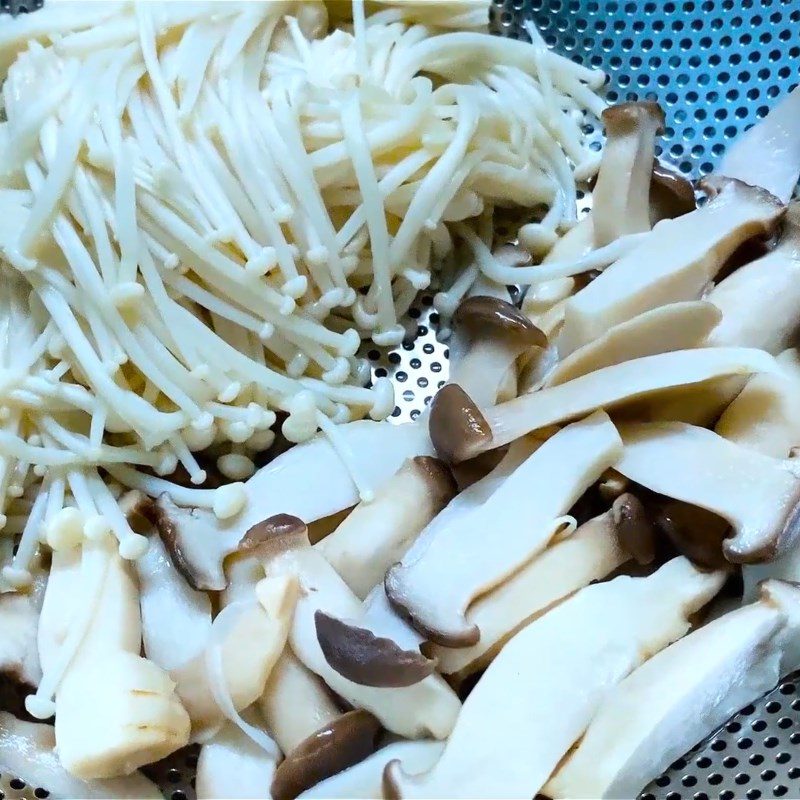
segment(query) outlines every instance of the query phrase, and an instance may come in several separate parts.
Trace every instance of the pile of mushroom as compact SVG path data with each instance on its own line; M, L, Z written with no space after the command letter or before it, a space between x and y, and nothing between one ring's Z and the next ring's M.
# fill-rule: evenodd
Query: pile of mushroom
M334 426L276 456L243 483L197 491L117 463L98 484L54 477L48 495L15 498L8 517L21 520L19 547L30 579L19 594L7 570L0 585L0 673L31 688L25 707L37 724L0 712L0 769L59 796L155 798L159 791L140 770L190 744L200 745L197 798L559 798L635 796L673 760L800 664L800 355L793 347L800 322L800 206L788 202L800 172L800 147L787 147L782 161L769 160L761 186L751 169L755 152L790 128L799 135L796 92L732 149L721 169L695 186L654 159L664 115L655 103L623 104L603 113L608 135L589 216L572 227L539 220L522 227L518 242L488 242L466 227L459 232L472 258L452 316L450 378L418 421L398 425L364 420ZM97 510L114 525L93 524L63 499L71 494L79 507L97 489ZM410 3L385 19L428 18L424 4ZM130 560L119 553L120 530L143 554ZM744 246L756 243L763 255L742 265ZM728 613L697 614L722 596ZM40 539L51 544L47 557L35 556Z

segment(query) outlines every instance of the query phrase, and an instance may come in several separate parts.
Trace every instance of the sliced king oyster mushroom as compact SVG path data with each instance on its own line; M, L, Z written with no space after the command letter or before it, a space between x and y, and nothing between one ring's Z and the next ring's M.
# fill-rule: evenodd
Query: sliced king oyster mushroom
M33 687L38 686L42 675L37 644L39 621L48 577L46 571L40 567L32 570L33 582L26 592L12 592L0 593L0 664L0 675L21 684Z
M414 775L430 769L443 752L444 742L429 740L399 741L387 745L360 762L322 781L299 795L297 800L371 800L382 796L383 774L385 767L389 762L398 761L405 772Z
M426 774L407 776L396 763L387 765L385 776L386 797L393 798L467 797L526 798L535 796L569 748L579 739L607 692L647 658L688 632L690 615L715 595L724 581L723 573L698 572L684 557L672 560L648 578L621 577L585 588L524 628L506 644L467 698L441 758Z
M23 781L31 788L37 787L46 788L52 798L83 798L90 800L128 799L133 800L161 800L163 796L157 786L139 772L103 780L82 780L70 774L62 765L57 754L54 729L51 725L21 721L5 711L0 711L0 771L6 775L14 776Z
M425 530L403 559L387 572L385 580L386 593L394 608L428 639L443 646L466 647L478 642L481 631L464 617L473 599L499 585L510 575L545 548L562 523L561 519L583 493L621 455L620 441L614 426L604 412L598 412L586 419L566 427L544 443L495 490L484 503L468 516L456 516L453 525L434 525ZM497 531L498 535L487 538L487 531Z
M428 734L436 738L446 738L454 723L460 706L458 699L440 676L433 674L411 685L397 688L378 688L357 683L347 679L328 663L317 636L316 612L320 610L333 617L359 626L365 615L364 607L322 555L310 546L306 538L294 532L288 536L274 535L264 537L250 530L251 546L263 554L267 577L290 575L298 579L301 590L289 635L289 641L293 651L306 666L321 677L338 694L354 707L362 708L374 714L388 730L410 738ZM358 656L354 650L342 650L342 656ZM370 628L379 637L383 637L385 632Z
M800 498L800 465L791 459L781 460L747 450L705 429L680 423L631 423L619 427L626 448L615 468L632 480L658 493L707 509L727 520L733 526L733 535L723 543L723 551L727 560L738 563L750 563L770 560L792 547L800 535L797 506Z
M636 552L652 544L652 534L641 520L642 508L634 496L622 494L615 502L614 508L588 521L565 539L551 545L497 588L476 600L467 611L466 620L480 629L481 637L474 646L459 648L448 648L432 645L428 654L438 662L437 669L442 673L461 679L485 667L513 635L567 597L596 580L600 580L630 559L631 554L624 544ZM630 513L623 513L624 508L630 508Z
M193 588L204 591L221 591L226 585L223 564L225 558L236 550L243 533L261 520L279 513L288 513L299 517L307 524L355 506L359 501L358 489L336 450L327 438L320 435L309 441L292 447L257 472L244 485L247 501L240 515L220 520L211 510L179 506L166 494L157 498L153 514L156 527L176 567ZM347 448L349 459L359 473L365 476L373 490L377 491L410 458L434 454L423 426L412 423L397 426L362 420L338 426L337 436Z
M705 206L675 219L660 222L642 243L609 267L597 278L567 301L563 324L558 339L559 354L564 357L601 335L614 326L648 310L671 303L697 299L735 249L750 238L772 232L783 214L784 206L766 191L732 179L704 179L702 186L713 195ZM648 270L641 269L642 262L648 264Z
M426 456L418 456L406 462L395 475L388 479L370 503L360 503L334 531L315 546L332 565L354 593L363 599L382 580L388 567L400 560L422 530L456 495L455 482L447 466L437 459Z
M702 740L739 710L774 687L782 675L797 667L800 644L800 588L781 581L768 581L762 584L759 601L725 614L653 656L609 692L601 704L578 747L545 786L544 793L551 798L610 798L633 797L698 741Z
M649 200L657 135L663 132L665 118L663 110L655 102L629 102L608 107L603 112L601 118L606 130L606 139L601 163L593 193L592 215L595 247L603 247L621 236L651 230Z
M532 431L579 417L600 408L609 409L653 393L677 387L687 387L719 377L776 371L775 358L759 350L740 348L701 348L653 355L602 368L562 384L531 393L498 405L481 408L459 387L452 385L444 386L434 398L429 423L431 438L441 458L451 463L458 463L511 442Z

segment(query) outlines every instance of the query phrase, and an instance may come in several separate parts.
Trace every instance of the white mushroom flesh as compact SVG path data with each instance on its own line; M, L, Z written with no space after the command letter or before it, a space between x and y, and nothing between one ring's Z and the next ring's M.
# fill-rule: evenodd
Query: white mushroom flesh
M462 712L439 761L428 772L414 778L390 763L385 774L392 796L403 798L461 797L528 798L537 794L564 754L581 735L608 691L648 657L687 633L689 615L706 603L722 587L723 575L699 572L684 558L669 562L651 577L638 579L625 576L586 588L527 626L508 642L465 701Z
M584 345L561 361L548 376L545 385L552 386L560 384L602 368L644 357L675 351L700 347L722 316L712 303L704 301L688 301L671 304L647 311L629 320L614 326L596 339Z
M45 789L51 798L81 798L87 800L129 799L134 800L161 800L163 796L157 786L138 772L121 777L104 780L82 780L71 775L62 765L56 752L56 744L53 726L22 721L0 710L0 772L14 776L23 781L30 787Z
M431 768L440 756L444 747L444 742L425 740L417 741L400 741L387 745L359 763L317 784L299 795L297 800L371 800L383 796L383 771L388 763L396 760L400 762L404 771L412 775L421 773Z
M362 604L321 554L309 547L288 549L265 564L268 577L290 573L297 576L301 591L289 636L292 649L299 659L350 704L373 713L389 731L411 738L427 735L444 739L450 732L460 709L458 698L439 675L432 675L413 685L400 688L378 688L357 684L345 678L329 665L318 643L314 614L319 609L339 619L358 624L363 614Z
M603 578L630 558L621 545L607 513L581 526L564 540L556 542L491 592L478 598L469 608L466 615L467 621L480 629L480 641L471 647L450 648L433 645L429 654L438 660L438 671L462 678L486 665L500 650L506 641L529 622L545 613L557 603L587 585Z
M770 580L762 586L761 599L751 605L727 613L652 657L611 691L604 700L576 750L546 785L544 792L554 800L570 798L611 798L632 797L695 744L716 729L737 711L774 687L782 675L797 666L790 660L800 641L800 588Z
M734 530L732 537L724 541L723 550L728 560L747 563L768 560L795 544L799 532L792 515L800 496L800 466L790 459L781 460L747 450L705 429L680 423L634 423L619 426L625 449L615 468L630 479L658 493L699 506L717 514L729 522Z
M612 327L639 314L665 304L697 299L727 259L741 243L754 236L768 231L780 217L783 208L778 201L762 190L730 180L704 207L672 220L662 220L640 245L621 258L567 302L564 323L557 343L562 358L604 333Z
M476 643L478 632L464 617L471 600L501 583L511 574L544 549L561 524L561 518L604 470L613 465L621 453L621 442L614 426L604 412L598 412L589 418L566 427L543 444L501 484L480 507L467 516L458 516L451 526L434 525L423 533L402 561L386 574L386 588L390 601L409 615L414 626L435 642L457 646Z
M3 633L0 637L0 675L4 675L29 686L37 686L41 677L41 669L38 650L38 629L40 616L47 580L47 574L40 570L35 573L33 584L26 593L17 592L0 594L0 629Z
M445 465L433 458L417 458L406 462L395 475L384 483L372 502L359 504L338 527L335 531L315 546L331 564L355 594L362 599L382 580L387 569L402 558L415 539L436 514L451 500L455 492L455 484Z
M197 765L196 782L196 792L198 800L215 800L220 797L232 800L270 800L269 790L276 767L276 759L250 740L241 730L231 723L226 723L201 749Z

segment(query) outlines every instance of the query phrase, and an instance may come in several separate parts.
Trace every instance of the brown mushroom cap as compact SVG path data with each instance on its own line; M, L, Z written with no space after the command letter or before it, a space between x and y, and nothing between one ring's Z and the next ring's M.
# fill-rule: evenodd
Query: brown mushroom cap
M696 200L693 186L691 182L678 173L662 164L659 160L655 158L653 168L650 189L650 199L651 207L655 209L658 219L673 219L696 209Z
M647 516L644 506L633 494L625 493L617 498L612 505L611 514L615 527L617 537L624 550L632 556L637 563L644 565L651 563L655 557L655 538L653 528Z
M315 613L315 623L318 641L324 656L331 667L348 680L361 685L382 688L400 688L414 685L434 673L435 662L424 657L419 651L402 649L391 639L376 636L369 630L348 624L317 609Z
M308 529L305 523L297 517L289 514L276 514L250 527L239 542L237 553L255 555L262 557L291 548L309 544L308 535Z
M715 569L729 566L723 554L723 542L730 533L730 525L723 519L712 512L684 502L665 498L656 505L653 516L656 529L665 535L677 550L699 566Z
M277 768L270 789L272 800L292 800L305 790L361 761L374 752L377 738L381 726L376 717L363 710L357 709L346 713L309 736L290 752Z
M458 307L454 316L455 324L466 330L471 337L480 338L502 337L520 345L546 347L548 343L547 336L524 314L513 304L498 298L486 296L476 296L465 299Z
M617 104L607 108L602 112L601 119L606 129L607 135L623 135L634 132L640 125L644 118L653 118L657 120L659 126L658 133L664 132L665 116L663 110L658 103L650 101L643 101L639 102L629 102Z
M442 460L432 456L416 456L412 460L416 467L425 473L427 477L432 499L432 504L439 508L443 508L458 492L458 487L456 480L447 464Z
M429 424L429 433L434 447L441 458L448 463L457 463L472 456L492 439L491 428L478 407L461 387L455 384L448 384L438 391L431 405Z

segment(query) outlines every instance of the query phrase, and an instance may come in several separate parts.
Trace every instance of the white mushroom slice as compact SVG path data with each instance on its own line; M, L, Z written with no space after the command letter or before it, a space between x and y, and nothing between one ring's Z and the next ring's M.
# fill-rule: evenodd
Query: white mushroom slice
M720 192L701 208L674 220L665 220L658 224L641 244L621 258L567 302L564 323L558 339L559 352L563 357L601 335L615 325L662 305L699 298L704 288L738 246L748 239L771 230L783 212L783 206L766 191L732 180L720 180L717 184L706 182L706 187L721 186Z
M438 671L461 679L487 665L514 634L568 596L595 581L603 578L631 558L620 539L647 535L642 525L635 521L631 530L631 516L618 513L619 501L616 512L609 511L587 522L564 540L553 544L528 564L491 592L481 597L471 605L466 614L467 621L480 629L480 639L474 646L462 648L446 648L434 644L430 649L430 655L438 661ZM623 534L621 527L630 528Z
M146 657L164 669L171 670L186 662L199 653L206 642L212 625L212 614L210 598L206 593L192 589L183 577L177 571L162 541L156 536L151 536L147 553L135 563L140 585L140 601L144 650Z
M752 377L741 392L731 403L718 420L715 430L718 434L748 449L777 458L784 458L789 455L792 448L800 444L800 359L796 350L788 350L776 358L781 370L776 373L763 373Z
M282 545L272 539L273 554L264 562L267 576L296 575L300 583L301 591L289 636L292 650L306 666L321 677L338 694L354 707L364 709L375 715L388 730L410 738L430 735L437 739L447 737L461 708L458 699L439 675L431 675L412 685L395 688L383 688L358 684L344 677L328 663L317 637L316 612L320 610L335 618L359 625L364 613L362 604L321 554L300 542L286 542Z
M34 687L38 685L42 675L37 644L39 620L47 581L47 573L40 569L34 572L34 580L27 592L13 592L0 594L0 671L0 675L6 676L20 683Z
M699 347L721 318L721 313L712 303L703 301L688 301L668 305L648 311L613 327L593 341L586 344L561 361L548 376L545 382L546 386L558 385L600 369L643 357Z
M398 761L406 773L413 775L424 772L433 766L443 751L444 743L437 741L422 740L418 741L401 741L387 745L359 763L317 784L299 795L297 800L371 800L383 796L383 773L386 765L390 762Z
M370 503L360 503L333 533L315 546L332 565L356 595L362 599L381 581L388 567L401 559L418 534L455 495L456 486L448 468L438 459L421 456L406 462L397 473L385 483Z
M259 747L235 725L227 722L201 749L196 771L196 793L198 800L215 800L220 797L232 800L270 800L269 788L273 779L276 767L276 758Z
M270 673L284 649L298 593L298 585L293 575L284 575L274 578L253 597L267 602L242 603L240 608L230 608L234 615L227 630L222 631L219 642L209 641L205 650L171 672L178 693L190 717L192 726L192 739L196 741L206 735L222 722L225 715L215 695L215 689L208 668L209 648L216 648L221 664L223 686L216 689L223 691L237 712L251 705L262 695Z
M248 500L241 514L231 519L220 520L208 509L179 507L166 494L157 499L155 522L176 566L194 589L221 591L226 585L222 564L226 556L235 551L244 532L265 518L281 513L296 515L307 523L329 516L359 503L359 490L337 451L328 439L320 435L308 442L295 445L259 471L244 484ZM337 427L337 437L348 450L347 458L365 478L375 492L411 457L434 454L425 427L413 423L397 425L367 421L358 421Z
M588 586L526 627L507 643L467 698L443 754L431 770L419 776L408 776L395 764L389 764L384 775L388 798L464 797L527 798L534 797L564 755L583 732L608 690L654 653L684 635L689 628L688 617L708 601L722 586L723 574L698 572L685 558L674 559L648 578L619 577L609 582Z
M511 442L529 432L579 417L600 408L608 409L629 401L672 388L690 386L719 377L774 371L776 367L773 357L759 350L740 348L702 348L653 355L606 367L559 385L528 394L496 406L479 408L459 386L444 386L434 398L429 423L431 438L440 456L451 463L457 463Z
M495 403L505 378L515 361L521 354L534 347L547 348L547 337L535 324L512 303L487 296L475 296L464 300L457 309L453 319L456 326L455 340L451 346L452 362L449 381L459 385L471 394L475 394L481 403Z
M290 753L305 739L314 732L328 725L341 715L331 693L320 678L299 661L289 648L285 648L272 670L263 693L257 703L269 730L284 753Z
M762 186L784 202L788 202L796 186L800 172L800 90L795 89L770 111L766 118L735 139L731 147L727 149L717 173L738 179L753 185Z
M664 130L664 112L656 102L630 102L612 106L604 110L601 117L606 131L606 140L596 184L593 191L593 223L595 247L603 247L621 236L650 230L649 196L655 150L656 136Z
M792 204L788 208L780 241L776 248L760 258L737 269L712 289L706 298L722 311L722 320L709 336L709 346L753 346L776 354L795 343L800 321L800 204Z
M582 421L568 426L549 439L515 470L485 502L468 516L457 516L453 525L433 527L423 532L402 561L387 572L385 580L386 593L394 608L409 620L418 631L437 644L453 647L471 646L479 641L480 629L464 617L471 601L499 584L516 570L545 548L562 523L560 519L583 493L621 455L621 442L613 424L604 412L598 412Z
M684 753L741 709L774 687L783 674L798 665L791 663L800 640L800 588L777 580L763 583L759 601L726 614L658 653L611 690L602 703L578 747L545 786L544 793L555 800L562 798L620 798L637 796L644 786Z
M165 757L186 744L189 736L189 718L174 691L174 685L166 673L152 662L140 657L141 630L137 589L130 562L121 558L109 537L102 541L83 544L84 558L95 556L106 563L98 596L83 638L57 686L55 707L56 717L55 733L60 760L66 769L75 776L88 780L128 774L139 767ZM72 609L79 614L86 589L78 573L78 582L70 587L75 596ZM43 660L44 684L59 667ZM44 622L46 606L58 601L61 591L51 596L48 588L42 613ZM58 662L66 645L62 643L52 660ZM68 625L80 630L80 622L71 616ZM68 633L61 642L70 641Z
M50 725L22 721L5 712L0 711L0 772L17 777L31 787L38 787L48 790L50 798L84 798L88 800L130 799L145 800L161 800L162 795L158 787L137 771L123 777L94 781L79 780L64 769L57 754L54 730Z
M769 560L795 544L799 534L797 506L800 496L800 465L791 459L781 460L747 450L708 430L680 423L639 423L619 426L625 447L616 469L632 480L656 492L712 511L727 520L733 528L733 535L723 542L723 551L729 562L748 563Z

